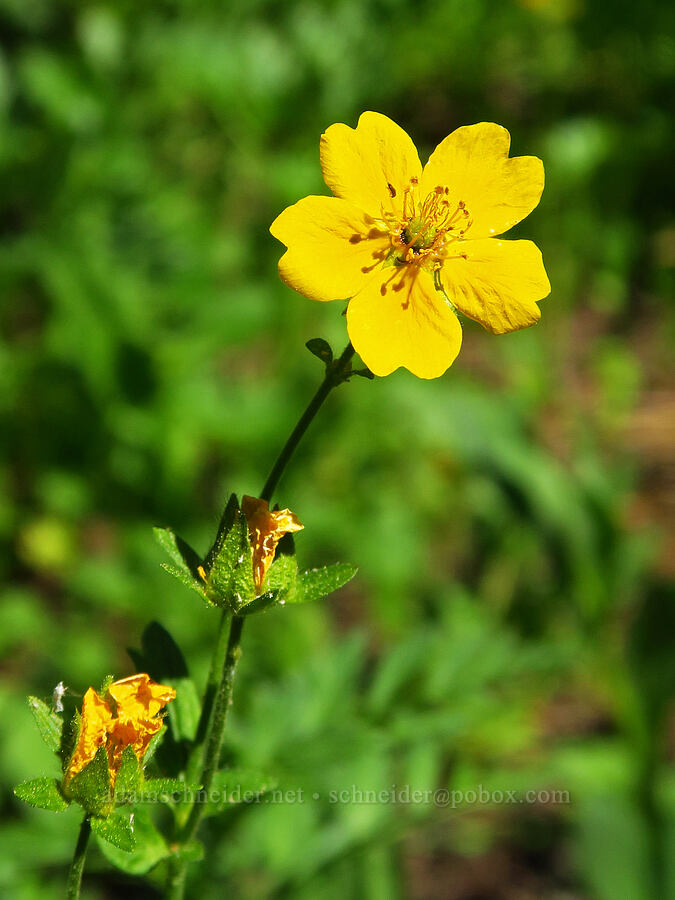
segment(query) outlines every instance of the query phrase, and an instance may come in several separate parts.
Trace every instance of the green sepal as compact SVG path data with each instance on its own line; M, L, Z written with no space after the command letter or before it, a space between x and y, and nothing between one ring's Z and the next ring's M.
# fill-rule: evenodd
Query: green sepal
M92 815L91 822L92 831L100 840L111 844L120 850L127 852L133 851L135 847L135 838L132 824L134 813L117 811L103 818Z
M14 794L20 799L34 807L50 811L59 812L65 810L69 805L68 801L62 795L59 788L59 783L56 779L48 777L41 777L21 783L14 788Z
M73 777L64 781L62 786L62 790L65 797L80 804L85 811L95 816L107 817L113 808L113 799L111 789L107 754L105 746L101 746L92 761Z
M356 566L349 564L338 563L333 565L301 572L298 576L296 590L288 599L287 603L305 603L320 599L341 587L352 579L358 570Z
M218 545L217 551L207 572L206 595L212 603L236 613L245 605L255 599L256 593L253 576L253 563L247 521L237 506L231 526Z
M137 801L143 782L143 775L140 763L132 747L128 746L122 751L121 764L115 781L114 796L115 805L132 804Z
M108 861L125 872L132 875L144 875L160 862L170 856L170 850L164 838L154 825L149 810L142 808L137 808L134 812L134 816L132 828L135 845L132 850L121 850L105 838L99 842L101 851Z
M333 351L328 342L322 338L314 338L307 341L305 345L309 351L327 365L333 361Z
M104 679L98 692L101 697L107 697L110 687L113 683L115 679L114 676L109 674ZM108 697L109 702L115 704L114 698Z
M56 753L60 752L63 733L63 718L52 710L45 702L34 696L29 696L28 699L29 706L41 735L47 746Z
M216 559L220 553L224 542L239 512L239 504L236 494L232 493L229 497L226 505L220 520L215 540L205 557L203 564L205 571L208 575Z
M201 790L201 785L187 782L180 779L166 778L156 778L145 781L138 798L138 802L150 804L159 803L175 803L184 801Z
M199 571L201 561L195 550L169 528L162 528L154 527L153 532L158 542L171 558L174 564L162 563L162 568L191 589L199 593L202 598L206 597L203 581L200 576Z
M264 584L266 592L276 592L276 603L281 606L287 602L293 602L292 597L296 590L298 570L295 556L285 553L278 553L268 571Z
M273 606L277 605L277 592L267 592L257 597L238 611L237 615L243 617L258 613L263 612Z
M226 771L220 771L215 774L209 794L210 798L207 803L204 812L206 816L216 815L229 806L253 802L269 791L274 789L278 783L277 779L270 775L252 770L234 768Z
M367 368L362 368L364 369L352 370L350 376L354 375L359 376L365 378L369 380L374 380L375 376L371 370Z
M160 731L151 738L143 758L143 767L147 766L154 756L156 752L162 743L167 732L167 728L163 727Z

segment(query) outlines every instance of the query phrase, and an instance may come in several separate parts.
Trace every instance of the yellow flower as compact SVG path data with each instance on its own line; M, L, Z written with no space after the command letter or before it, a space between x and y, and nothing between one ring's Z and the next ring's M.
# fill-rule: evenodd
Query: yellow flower
M113 786L122 761L122 752L130 745L141 763L152 737L160 731L163 723L158 714L165 705L176 697L174 688L153 682L147 674L137 674L111 684L108 690L111 700L101 698L91 686L84 695L80 731L78 742L65 775L66 782L83 769L94 759L99 748L105 746L107 752L111 786Z
M274 511L270 511L267 501L249 496L243 496L241 507L243 513L247 521L253 558L254 583L257 590L261 589L268 570L274 560L275 553L278 543L285 534L299 531L304 528L295 514L288 509Z
M309 196L283 211L272 224L270 232L288 248L278 266L283 281L313 300L351 299L346 313L349 338L364 362L376 375L387 375L402 365L421 378L437 378L451 365L460 350L462 331L453 307L496 334L531 326L541 317L537 302L549 294L550 286L538 247L528 240L505 241L498 238L537 206L544 186L543 162L535 157L509 157L510 136L507 130L491 122L458 128L440 143L423 169L411 138L388 117L374 112L364 112L355 130L343 124L332 124L321 137L321 164L325 182L335 197Z

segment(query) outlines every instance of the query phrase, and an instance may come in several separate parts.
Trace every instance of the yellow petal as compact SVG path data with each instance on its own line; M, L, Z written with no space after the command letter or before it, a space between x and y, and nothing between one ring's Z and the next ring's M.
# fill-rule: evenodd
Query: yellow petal
M168 686L159 684L151 680L148 674L140 673L115 682L110 685L109 692L117 704L117 717L124 720L145 721L154 717L169 702L175 698L176 694L175 690Z
M241 509L247 521L251 546L255 587L260 591L268 570L274 560L277 545L284 535L302 530L304 527L295 514L289 509L269 511L268 501L246 495L242 499Z
M93 760L100 746L106 742L108 731L112 722L112 713L106 702L102 699L94 689L90 687L85 694L83 700L80 731L77 744L66 773L66 781L79 772Z
M540 311L536 303L550 293L550 284L544 268L541 252L533 242L525 240L511 241L485 239L451 244L448 251L455 254L445 259L441 272L441 280L450 300L460 312L479 322L489 331L499 334L530 326L540 319Z
M275 220L270 228L271 234L289 248L279 262L279 273L284 282L309 298L322 301L350 298L362 288L369 276L385 257L389 249L388 235L374 224L373 219L352 203L333 197L309 196L284 210Z
M374 279L349 303L347 314L348 333L354 347L368 367L377 375L384 376L403 366L420 378L430 379L442 375L455 359L461 346L462 332L457 317L439 292L435 290L432 277L428 272L411 265L399 270L390 268L383 270L383 277Z
M528 156L509 158L510 135L506 129L493 123L482 123L460 127L443 140L432 154L423 172L420 193L423 197L439 185L450 189L449 201L464 202L471 224L466 233L466 239L484 238L501 234L526 217L538 204L544 185L544 168L540 159Z
M403 192L414 176L419 179L422 169L417 150L407 133L389 118L376 112L364 112L360 117L356 130L340 123L330 126L322 136L320 145L321 165L325 182L335 195L354 203L375 217L381 216L383 212L399 212L402 207Z

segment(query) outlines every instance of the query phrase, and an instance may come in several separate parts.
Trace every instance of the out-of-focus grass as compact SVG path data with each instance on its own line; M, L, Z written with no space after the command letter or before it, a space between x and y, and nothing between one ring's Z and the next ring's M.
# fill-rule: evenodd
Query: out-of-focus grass
M311 431L278 494L307 525L297 544L307 564L340 558L360 564L359 579L324 606L274 612L250 622L226 753L231 761L271 771L282 785L321 799L238 808L210 825L211 863L192 886L194 896L387 897L551 896L557 891L602 898L666 896L675 792L665 772L667 711L673 680L665 523L673 502L667 424L675 402L666 380L675 232L668 210L672 138L666 109L675 67L671 9L666 3L503 2L405 3L398 0L98 3L1 0L5 40L0 59L0 172L3 242L0 252L0 537L3 586L0 627L5 679L0 696L5 825L0 850L0 886L9 897L58 897L77 822L18 807L10 786L52 764L37 742L23 697L28 691L46 696L61 678L76 691L131 670L125 651L152 617L162 620L182 645L197 679L204 679L214 617L161 571L149 527L168 524L205 549L228 492L255 492L321 372L302 344L317 334L338 346L346 339L340 305L310 304L275 277L280 248L266 230L283 205L322 188L317 139L326 126L374 108L400 121L425 153L457 125L490 119L510 128L513 154L538 154L546 161L547 185L540 207L517 231L541 245L554 289L536 329L497 339L467 321L462 356L444 379L426 384L405 373L341 388ZM393 784L423 789L568 790L571 802L439 809L430 804L330 803L330 791L388 789ZM91 897L109 896L129 881L94 855L86 886Z

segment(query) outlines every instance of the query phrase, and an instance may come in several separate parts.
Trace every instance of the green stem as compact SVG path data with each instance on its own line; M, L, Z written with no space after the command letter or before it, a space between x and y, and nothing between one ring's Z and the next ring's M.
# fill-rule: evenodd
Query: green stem
M181 843L188 843L193 839L204 812L214 777L217 770L228 711L231 701L237 662L241 655L240 642L244 619L233 615L231 622L225 658L222 673L214 699L205 748L200 781L204 802L193 803L189 818L181 835Z
M195 783L198 779L203 766L203 752L215 699L225 663L229 637L228 623L231 615L227 610L223 610L219 627L216 644L212 657L204 695L203 704L195 737L195 747L190 757L186 773L186 782Z
M332 389L342 382L350 369L351 360L354 354L354 349L349 342L339 359L327 365L325 378L292 432L278 457L262 490L260 497L269 502L286 467L304 434Z
M86 814L81 824L75 849L68 876L67 889L67 896L68 900L77 900L80 895L80 890L88 844L91 832L90 818Z
M236 667L241 654L240 645L244 621L243 617L231 616L229 634L227 629L228 615L223 614L210 670L197 736L197 748L190 762L190 771L197 768L200 758L202 765L199 781L202 787L203 799L207 801L219 761L228 710L231 705ZM332 389L344 382L350 371L354 350L350 342L339 358L327 365L324 380L306 408L281 451L260 494L261 499L270 501L281 477L302 438ZM167 896L171 900L181 900L184 894L187 863L175 856L170 867ZM178 834L178 844L186 844L194 839L205 810L205 803L193 802L187 820ZM204 751L201 759L202 740Z

